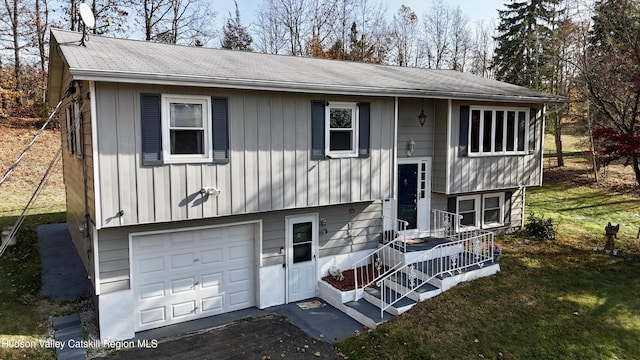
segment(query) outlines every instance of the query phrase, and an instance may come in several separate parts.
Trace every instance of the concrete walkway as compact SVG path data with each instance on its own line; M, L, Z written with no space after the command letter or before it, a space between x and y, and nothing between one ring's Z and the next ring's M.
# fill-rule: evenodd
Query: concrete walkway
M72 242L66 224L47 224L37 226L38 245L42 270L41 274L42 282L41 294L50 297L54 300L60 302L77 300L79 297L91 295L91 284L87 277L87 273L75 247Z

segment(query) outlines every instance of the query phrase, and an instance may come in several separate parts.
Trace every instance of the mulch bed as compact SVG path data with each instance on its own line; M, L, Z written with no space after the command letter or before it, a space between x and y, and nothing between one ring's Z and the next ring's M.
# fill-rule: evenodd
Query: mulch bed
M342 273L345 279L342 282L336 279L329 275L322 278L325 281L330 284L334 287L341 291L346 291L355 290L354 272L353 268L348 270L344 270ZM362 271L367 271L367 278L373 278L374 274L374 269L372 265L367 265L369 266L358 268ZM362 288L362 284L359 280L359 288Z

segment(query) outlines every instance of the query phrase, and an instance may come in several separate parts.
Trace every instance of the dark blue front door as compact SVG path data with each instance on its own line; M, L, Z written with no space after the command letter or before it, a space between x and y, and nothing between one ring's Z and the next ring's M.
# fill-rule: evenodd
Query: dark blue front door
M418 171L418 164L400 164L398 168L398 208L397 210L398 218L408 222L407 229L417 229L417 193Z

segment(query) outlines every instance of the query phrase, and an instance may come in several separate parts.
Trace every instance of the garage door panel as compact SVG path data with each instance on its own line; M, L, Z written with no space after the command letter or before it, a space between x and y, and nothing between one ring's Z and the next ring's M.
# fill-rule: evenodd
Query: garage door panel
M224 274L221 272L215 272L217 273L213 273L205 274L200 277L201 281L200 282L201 288L206 289L211 288L213 287L218 288L224 284Z
M150 275L154 273L163 273L165 269L165 262L164 257L159 257L155 257L145 258L139 259L138 264L139 274L145 276Z
M243 290L237 291L229 291L228 295L229 303L229 307L233 309L239 309L247 307L251 303L253 302L252 295L249 291Z
M187 277L189 278L176 279L171 281L171 294L179 294L187 292L194 292L196 287L196 282L194 277Z
M164 297L166 295L165 290L165 281L143 285L139 287L139 299L141 300Z
M175 320L182 317L190 316L194 316L196 312L196 300L191 300L179 303L172 304L172 315Z
M223 264L224 249L218 248L216 249L205 250L201 252L201 263L204 265L209 265L214 266Z
M132 285L137 302L136 306L137 318L135 332L254 306L255 300L255 264L254 225L235 226L177 232L169 235L161 234L134 236L132 244Z
M228 271L228 284L233 285L239 283L244 283L252 281L253 277L251 268L242 268L238 269L232 269Z
M152 328L154 324L161 324L167 321L165 307L161 306L157 307L140 311L140 321L141 325L148 327L150 324ZM160 326L162 325L157 325Z
M216 295L208 297L202 299L202 312L205 313L209 316L225 312L224 311L224 295Z
M247 251L249 250L253 250L249 248L249 244L245 242L245 243L229 246L228 251L228 260L232 262L241 262L246 263L247 259L253 258L253 251Z
M195 264L195 259L197 258L193 252L189 252L187 253L183 253L179 254L171 255L171 271L176 270L181 271L187 268L194 268Z

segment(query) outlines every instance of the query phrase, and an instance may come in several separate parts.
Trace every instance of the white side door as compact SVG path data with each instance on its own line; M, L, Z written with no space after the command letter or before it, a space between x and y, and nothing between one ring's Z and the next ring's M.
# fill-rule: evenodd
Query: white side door
M311 298L316 296L316 290L318 278L317 273L318 229L318 218L317 214L310 215L290 216L286 218L287 242L286 260L287 274L287 302L293 302Z

